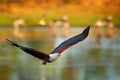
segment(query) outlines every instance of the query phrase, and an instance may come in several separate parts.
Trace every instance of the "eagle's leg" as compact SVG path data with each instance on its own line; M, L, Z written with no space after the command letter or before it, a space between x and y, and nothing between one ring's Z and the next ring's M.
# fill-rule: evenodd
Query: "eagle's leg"
M48 58L45 58L42 63L44 65L46 65L47 61L48 63Z
M48 62L44 61L42 63L43 65L47 65L45 64Z

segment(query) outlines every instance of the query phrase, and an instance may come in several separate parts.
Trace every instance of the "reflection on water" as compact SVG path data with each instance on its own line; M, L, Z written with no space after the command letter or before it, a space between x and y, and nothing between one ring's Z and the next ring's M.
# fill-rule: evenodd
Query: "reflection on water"
M65 51L60 58L56 61L45 66L41 64L41 61L28 54L27 54L16 48L9 45L5 44L4 39L7 38L13 39L16 42L22 45L35 48L49 53L52 49L66 39L62 36L57 36L54 38L50 35L48 29L34 29L22 30L21 32L23 36L24 33L24 37L20 37L14 34L12 29L0 29L0 38L2 43L0 45L0 80L119 80L120 78L120 64L119 66L120 58L120 39L119 34L120 34L118 29L115 30L115 33L112 40L112 44L109 43L109 37L106 36L105 29L101 32L105 34L100 38L100 42L99 45L95 39L95 35L93 30L92 28L88 38L82 42L81 42ZM74 35L81 32L84 29L79 28L75 29L71 29L71 35Z

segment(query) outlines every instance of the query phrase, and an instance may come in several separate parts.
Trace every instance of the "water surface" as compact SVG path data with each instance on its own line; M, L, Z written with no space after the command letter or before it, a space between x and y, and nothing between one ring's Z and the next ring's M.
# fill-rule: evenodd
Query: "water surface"
M101 32L101 37L97 37L95 33L94 29L91 29L89 35L86 40L83 41L65 51L59 59L52 63L49 63L45 66L41 64L43 62L30 55L25 53L19 49L11 46L5 43L5 39L8 38L12 40L17 43L18 43L27 47L31 47L42 51L50 53L54 48L62 42L67 39L64 36L62 29L57 31L57 35L56 37L52 37L48 28L41 28L21 29L21 30L16 32L16 31L11 28L1 28L0 31L0 42L1 40L0 47L0 80L119 80L120 78L120 63L119 65L120 59L120 38L119 33L120 35L120 30L115 28L114 32L114 36L113 34L112 38L106 30L108 29L104 29L100 30ZM72 36L76 34L81 33L84 28L71 28L70 32L70 36Z

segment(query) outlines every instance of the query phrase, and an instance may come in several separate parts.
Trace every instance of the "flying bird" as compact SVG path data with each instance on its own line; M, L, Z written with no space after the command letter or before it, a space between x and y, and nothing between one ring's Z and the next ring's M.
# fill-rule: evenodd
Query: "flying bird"
M42 64L45 65L47 64L45 63L49 63L55 61L62 53L64 51L70 47L81 41L82 41L88 36L90 27L89 25L82 33L74 36L66 40L59 45L57 46L59 47L57 47L49 54L46 53L41 51L36 50L36 49L25 47L15 43L8 39L6 39L7 43L9 43L11 45L19 48L25 52L43 61Z

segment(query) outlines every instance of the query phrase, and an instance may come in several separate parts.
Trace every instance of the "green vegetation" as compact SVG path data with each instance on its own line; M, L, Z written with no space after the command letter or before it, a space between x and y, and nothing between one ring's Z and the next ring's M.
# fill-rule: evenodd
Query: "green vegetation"
M12 17L12 16L1 14L0 15L0 26L8 26L12 25L12 20L13 22Z
M38 21L40 20L42 15L16 15L4 14L0 14L0 26L13 26L12 23L15 18L19 18L20 17L24 19L28 27L29 26L37 26L38 25ZM71 26L80 26L89 25L93 25L95 23L98 18L100 18L100 16L91 14L89 15L84 15L86 14L82 15L68 15L69 17L69 21ZM49 15L45 17L45 19L47 23L48 25L50 21L54 19L59 19L63 16L59 15L55 14L57 15L52 16L54 15ZM113 15L113 20L116 26L120 26L120 16L116 16L114 17ZM104 16L101 18L105 18L105 14Z

